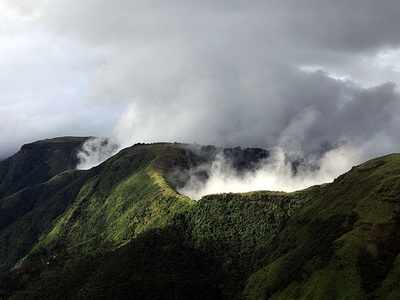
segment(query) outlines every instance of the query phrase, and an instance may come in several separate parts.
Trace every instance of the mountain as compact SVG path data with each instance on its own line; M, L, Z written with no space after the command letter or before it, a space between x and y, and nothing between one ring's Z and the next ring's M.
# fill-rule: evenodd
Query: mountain
M0 174L16 174L1 177L0 184L5 187L0 202L0 262L3 272L0 278L0 297L15 299L288 299L397 299L400 295L400 227L400 154L394 154L372 160L354 168L331 183L292 193L260 191L250 193L210 195L195 201L177 192L193 175L204 181L208 175L201 166L209 164L221 153L228 157L237 171L250 170L270 155L267 150L237 148L223 149L212 146L159 143L155 144L138 144L123 150L97 167L86 171L74 170L74 158L63 160L56 168L47 168L41 180L35 180L22 171L12 173L9 162L0 169ZM18 153L10 159L14 165L30 165L30 169L41 168L54 158L57 162L53 144L47 141L38 143L49 156L40 155L31 160L25 155ZM61 153L75 153L77 140L61 140L69 145L61 146Z
M84 246L90 252L101 244L102 248L109 244L112 249L129 240L146 229L165 225L172 216L195 201L177 193L167 181L173 182L174 186L184 185L189 177L189 171L199 165L210 163L220 151L224 151L229 159L241 170L252 167L257 161L266 157L268 152L261 149L243 149L237 148L220 150L212 146L199 146L161 143L149 145L139 144L122 151L101 165L88 171L74 170L77 162L76 153L87 138L58 138L50 140L46 140L23 146L17 154L5 161L3 185L10 188L10 192L4 192L5 196L0 201L0 270L6 270L12 266L33 248L47 247L51 244L67 244L69 248L82 244L79 248L83 251ZM202 171L193 175L206 178L207 174ZM15 192L17 186L23 187Z
M44 182L48 180L52 177L66 170L74 169L78 162L77 153L81 148L83 144L88 138L86 137L63 137L33 142L35 143L26 144L21 147L20 151L11 157L0 162L0 198L9 195L26 187Z

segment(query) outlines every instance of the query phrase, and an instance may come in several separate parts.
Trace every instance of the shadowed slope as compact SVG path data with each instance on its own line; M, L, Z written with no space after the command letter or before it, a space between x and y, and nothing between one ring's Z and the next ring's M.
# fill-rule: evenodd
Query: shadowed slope
M159 143L150 145L139 144L122 151L99 166L88 171L67 172L29 190L27 196L12 195L7 202L17 212L16 223L24 220L26 213L20 211L19 199L28 199L31 192L39 197L46 208L37 210L43 212L57 203L63 203L54 220L35 242L24 238L14 248L24 243L28 256L11 272L1 279L0 289L15 299L41 299L51 297L55 299L125 299L130 296L142 299L344 299L395 299L399 298L400 208L400 154L391 155L373 160L354 168L331 183L293 193L261 192L234 194L209 195L196 202L176 192L174 185L184 182L184 177L176 177L175 170L187 170L208 160L188 145ZM38 227L40 215L25 222L30 230ZM2 232L15 225L6 225ZM22 236L18 231L14 231L15 236ZM9 254L9 247L2 253Z
M49 139L27 144L22 146L19 152L7 159L0 162L0 199L4 197L12 194L26 187L45 182L54 176L66 170L75 169L78 162L76 154L83 144L89 138L85 137L61 137L59 138Z
M5 270L13 266L18 260L29 252L42 234L51 228L55 219L64 212L76 196L83 184L85 179L85 174L75 171L69 171L61 174L42 184L26 188L21 191L3 199L0 204L0 271Z
M171 216L191 205L191 200L178 194L166 182L161 170L156 166L161 164L164 155L178 156L184 152L178 146L163 144L156 145L137 145L124 150L97 168L86 171L71 171L62 173L43 183L29 186L14 194L3 198L0 203L0 252L0 266L4 269L9 267L29 252L61 246L81 251L90 251L104 247L114 247L128 241L139 233L146 229L165 225Z
M62 247L75 251L88 252L99 249L114 248L127 242L141 232L147 229L166 226L173 216L189 208L195 202L176 192L173 186L185 181L185 176L178 177L199 164L210 162L220 150L212 146L206 147L177 144L160 143L156 144L139 144L125 149L99 166L87 171L71 171L60 174L50 180L53 174L75 166L77 148L87 139L67 137L41 141L23 146L21 151L6 161L2 169L1 185L11 189L3 193L9 195L0 199L0 230L1 250L0 266L4 271L29 252ZM225 150L230 153L230 157L242 167L250 166L266 155L263 149L246 149L242 151L238 148ZM257 154L255 158L249 157L252 152ZM13 194L18 187L22 188Z
M30 277L29 283L22 288L29 292L15 294L25 298L29 295L52 295L61 299L68 292L69 297L110 298L122 299L132 295L146 299L181 299L203 295L211 299L327 299L397 299L399 290L399 270L398 257L400 250L399 223L400 155L391 155L371 161L353 169L330 184L315 187L296 193L257 192L242 194L210 195L173 216L166 225L144 231L118 250L105 253L89 254L77 259L83 252L78 250L72 258L68 253L41 267L40 277ZM57 292L48 282L57 282ZM206 289L211 294L203 294Z

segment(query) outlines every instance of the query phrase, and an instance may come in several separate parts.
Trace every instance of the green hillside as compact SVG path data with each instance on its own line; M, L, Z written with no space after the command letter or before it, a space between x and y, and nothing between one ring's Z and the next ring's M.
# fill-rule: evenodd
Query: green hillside
M168 144L149 145L138 145L121 152L102 165L89 171L72 170L61 173L46 181L51 174L43 171L50 169L46 155L56 143L52 140L39 143L41 147L35 149L34 158L45 158L38 162L44 174L43 181L37 185L35 181L15 193L0 199L0 268L4 270L11 267L20 259L31 252L63 246L67 249L94 251L94 249L113 248L128 241L139 233L146 229L165 225L172 216L190 206L192 200L178 194L167 183L163 175L163 160L171 155L176 158L185 154L185 150ZM30 162L29 157L22 162L29 165L36 162ZM24 148L12 158L18 162L14 157L19 157ZM23 180L28 176L21 171ZM72 166L64 165L65 169Z
M139 144L123 150L99 166L87 171L68 171L39 184L34 184L0 199L0 257L4 272L0 279L0 297L15 299L303 299L398 299L400 290L399 254L400 250L399 222L400 208L400 154L395 154L373 160L354 168L331 183L292 193L270 192L255 192L240 194L209 195L196 202L176 192L176 187L184 183L188 170L210 161L215 156L216 148L161 143L156 144ZM265 157L259 150L235 150L237 166L250 166L249 158L256 154Z
M369 298L388 299L399 299L400 293L398 256L400 252L400 154L386 156L370 161L354 168L348 173L340 177L333 183L324 187L320 196L314 198L294 215L279 235L277 240L267 251L265 265L249 278L244 294L246 299L365 299Z
M140 233L151 228L164 227L174 215L186 210L193 204L192 200L177 193L166 181L163 171L159 166L166 155L174 154L175 158L185 154L179 148L164 144L150 145L139 145L121 152L99 167L93 170L70 207L66 211L55 223L53 229L40 240L34 249L58 247L62 246L68 249L82 253L90 252L96 249L109 247L113 248L130 240Z
M87 139L87 137L64 137L58 138L43 140L21 146L21 150L11 157L0 162L0 199L6 196L16 192L26 187L45 182L54 176L66 170L74 169L78 162L77 153Z
M55 218L64 212L82 186L85 180L85 175L79 171L72 171L78 162L76 155L78 151L87 138L65 137L40 141L23 146L19 152L7 159L0 162L0 271L8 269L29 251L40 235L51 227Z

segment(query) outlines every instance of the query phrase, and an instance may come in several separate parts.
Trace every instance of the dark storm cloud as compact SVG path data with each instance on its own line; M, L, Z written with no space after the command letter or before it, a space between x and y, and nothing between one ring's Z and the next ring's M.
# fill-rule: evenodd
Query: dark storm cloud
M348 142L361 147L367 156L389 151L397 151L399 123L399 98L396 85L400 78L398 70L400 64L398 22L400 1L351 0L265 1L111 1L101 0L61 1L38 1L35 7L28 1L14 13L25 21L8 20L8 31L1 33L12 46L8 52L15 59L1 62L12 69L22 57L26 61L22 70L14 73L10 80L23 86L10 85L13 95L2 95L0 113L8 116L16 124L23 114L28 115L25 128L17 127L20 138L14 140L0 131L2 141L10 138L10 145L39 135L32 133L33 124L42 124L40 135L66 134L105 135L111 131L115 117L124 105L128 108L114 128L115 139L126 145L138 141L173 140L204 143L267 146L282 144L293 150L306 153ZM13 116L4 104L8 100L22 104ZM29 115L39 98L43 106L35 118ZM18 45L7 33L15 30L23 43ZM63 122L54 122L54 115L66 116ZM59 99L74 105L60 105L53 99ZM32 87L29 81L44 78ZM32 49L41 57L38 63ZM41 36L32 38L32 32Z
M363 50L389 45L396 46L400 41L397 29L400 6L397 0L376 1L372 0L345 0L331 1L327 0L287 1L254 1L250 3L246 1L190 1L172 0L167 3L162 1L121 1L89 0L74 6L68 1L61 1L56 4L49 4L46 13L52 25L62 31L80 35L84 38L101 43L108 41L118 41L118 38L133 35L137 37L147 37L152 34L161 35L165 33L179 34L183 32L195 34L210 28L221 29L237 29L244 33L278 34L283 33L289 34L291 39L296 35L301 42L318 44L323 48L333 47L340 49ZM242 28L231 28L236 24ZM71 22L70 16L74 16L74 22Z

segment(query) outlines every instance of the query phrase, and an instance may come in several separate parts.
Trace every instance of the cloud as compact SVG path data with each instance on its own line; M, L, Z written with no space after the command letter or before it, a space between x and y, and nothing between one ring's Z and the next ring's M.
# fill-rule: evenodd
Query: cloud
M197 98L195 103L187 103L186 97L176 98L173 106L148 105L144 107L134 104L123 114L114 130L114 135L120 144L129 145L136 142L167 141L178 140L188 142L197 142L205 144L230 145L247 145L268 147L281 146L289 151L303 154L316 153L343 143L348 143L360 147L367 142L385 136L393 145L392 151L399 151L397 146L400 139L396 133L399 128L400 96L396 90L396 84L390 83L370 88L364 88L350 82L345 82L331 78L326 72L306 73L294 70L292 74L286 74L287 82L274 85L277 90L274 94L270 93L271 98L254 98L247 101L240 101L240 98L248 99L240 89L240 96L235 103L235 95L220 94L221 104L211 102L209 97ZM384 142L380 151L378 146L365 151L365 158L387 151Z
M0 18L4 25L0 31L0 60L2 65L0 105L0 118L10 124L0 129L0 153L8 152L22 142L55 135L110 135L122 146L144 141L181 141L211 144L273 147L285 143L291 151L306 154L330 150L345 143L361 148L364 157L398 150L399 98L397 87L400 78L398 70L398 51L400 40L397 28L400 5L398 1L377 2L372 0L332 1L325 0L291 1L211 1L118 1L92 0L76 2L62 0L55 1L23 2L7 1Z
M77 154L79 162L76 169L86 170L91 168L100 164L110 157L114 155L118 151L120 146L111 140L107 138L101 138L95 137L87 140L83 145L81 150Z
M342 146L325 152L321 157L314 161L310 158L298 167L297 171L293 173L292 162L288 158L285 149L278 147L274 148L270 157L266 160L261 162L255 170L250 171L240 174L234 169L230 163L223 155L219 155L210 167L204 166L198 168L205 168L210 177L205 182L192 175L187 183L179 192L197 200L206 195L213 194L235 192L245 192L263 190L267 190L291 192L307 188L311 186L330 182L338 176L349 170L355 163L360 162L360 157L358 151L347 146Z

